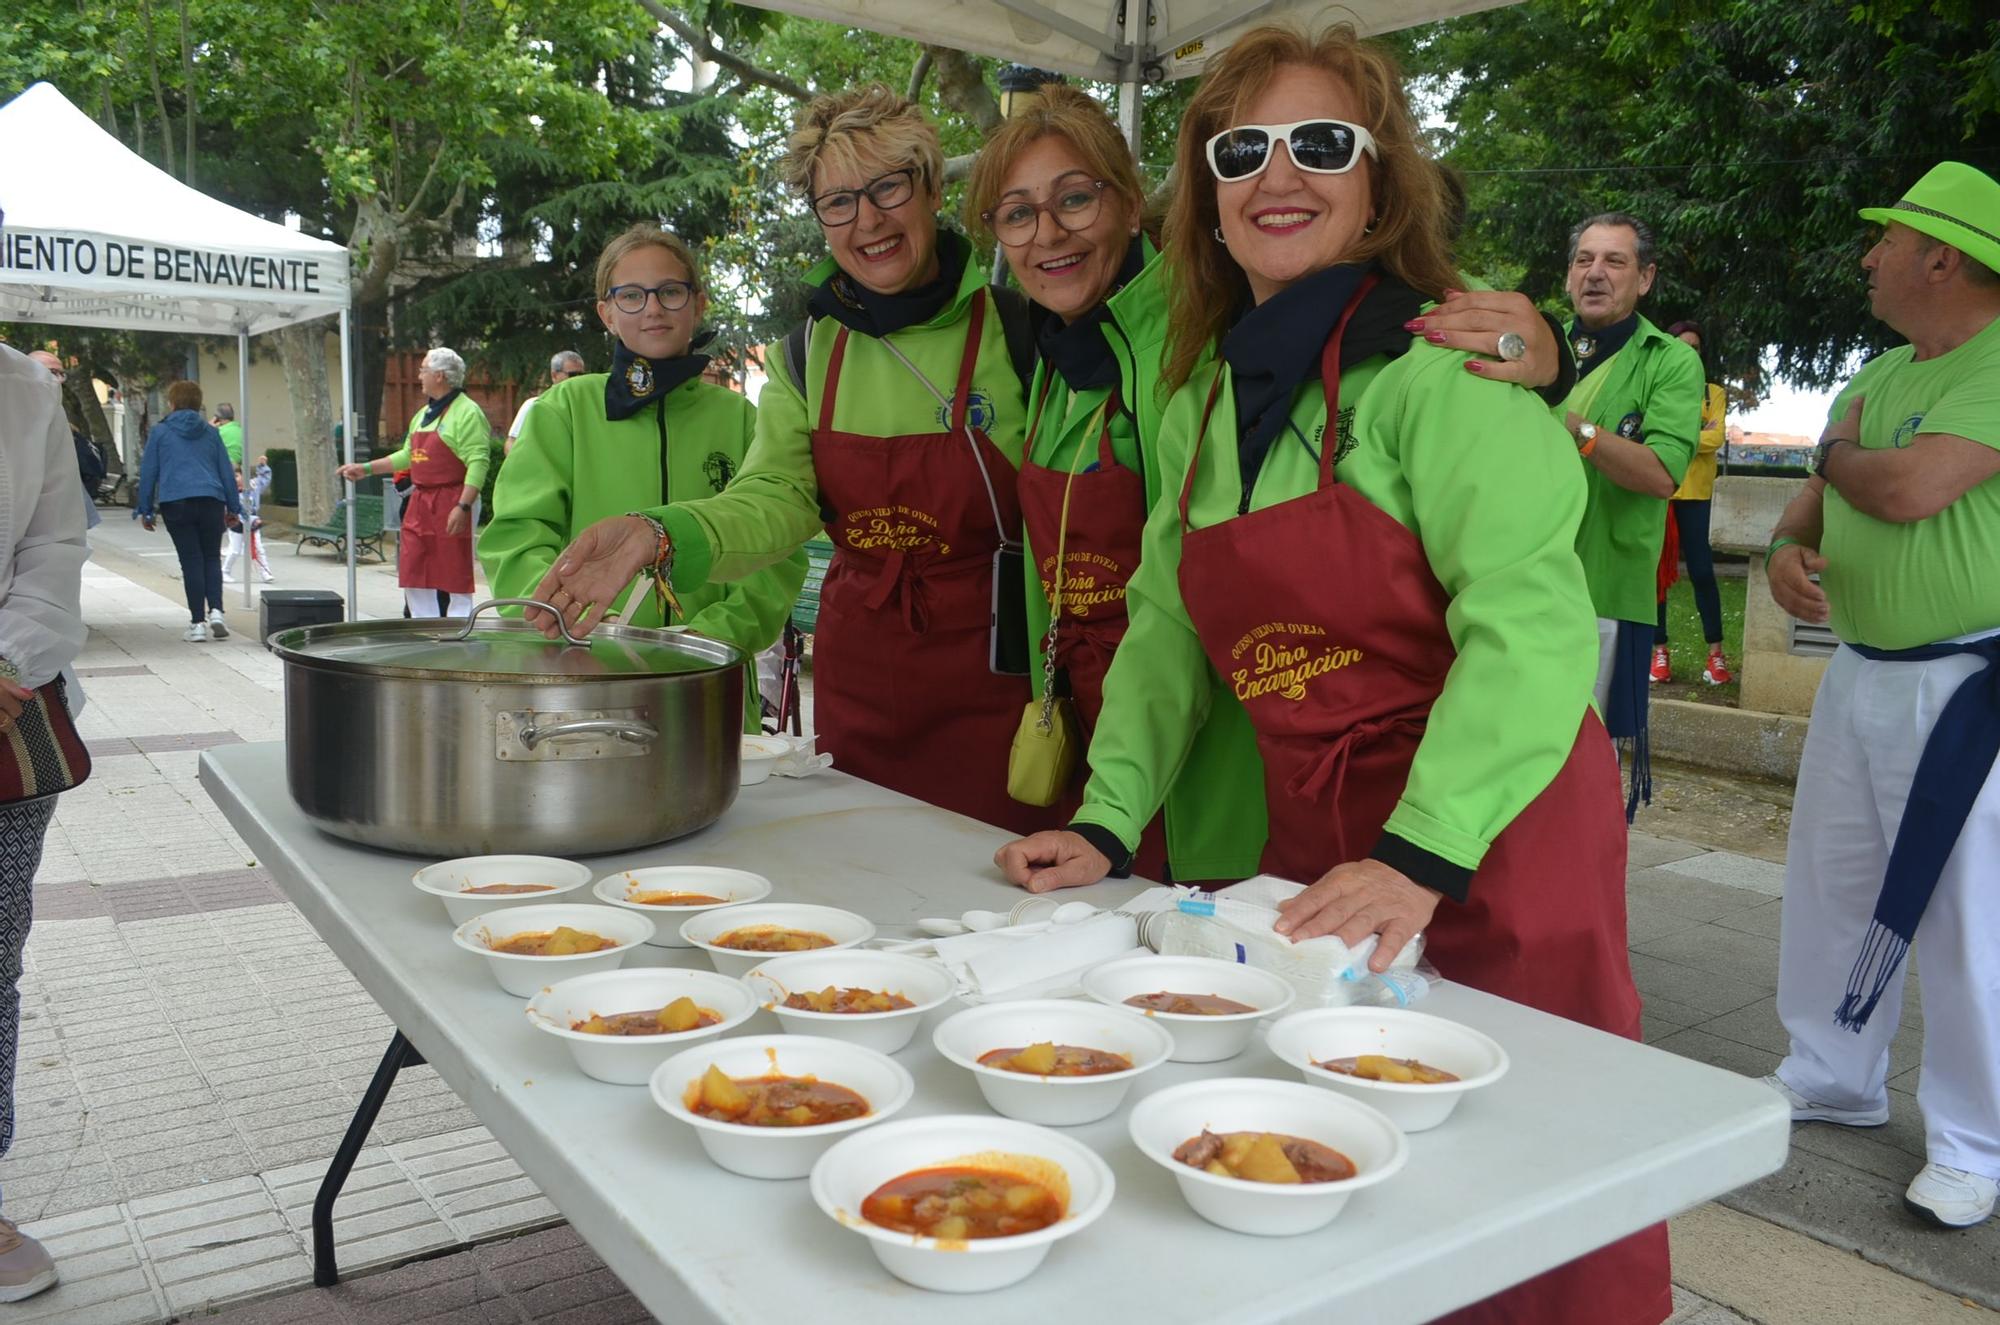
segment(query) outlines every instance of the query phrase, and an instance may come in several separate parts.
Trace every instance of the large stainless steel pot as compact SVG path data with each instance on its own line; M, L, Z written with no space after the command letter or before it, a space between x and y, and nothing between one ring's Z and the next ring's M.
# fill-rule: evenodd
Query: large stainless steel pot
M284 661L288 784L299 809L323 831L367 845L433 857L491 853L586 854L621 850L685 835L718 819L737 794L743 707L743 653L727 644L689 633L606 624L584 641L550 642L520 621L478 616L465 623L425 620L353 622L288 630L272 636L271 647Z

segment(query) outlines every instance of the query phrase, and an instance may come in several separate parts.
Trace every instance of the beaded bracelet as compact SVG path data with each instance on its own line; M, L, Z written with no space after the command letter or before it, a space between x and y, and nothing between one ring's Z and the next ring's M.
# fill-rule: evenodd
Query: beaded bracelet
M655 554L649 563L642 567L640 573L653 580L653 592L660 609L663 625L672 625L684 616L681 605L671 586L674 546L663 522L654 516L641 512L631 512L629 516L643 520L653 531L656 537Z

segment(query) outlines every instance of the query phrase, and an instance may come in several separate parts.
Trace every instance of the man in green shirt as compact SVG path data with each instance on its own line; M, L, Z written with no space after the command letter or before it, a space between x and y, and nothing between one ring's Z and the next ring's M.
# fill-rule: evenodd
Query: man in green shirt
M1642 220L1622 213L1605 213L1582 221L1570 233L1567 289L1577 317L1570 328L1579 381L1558 410L1584 464L1588 500L1575 542L1598 619L1599 651L1594 697L1613 738L1631 743L1634 775L1627 817L1650 788L1645 729L1648 673L1657 606L1657 573L1669 503L1696 450L1705 383L1700 357L1691 347L1660 330L1636 310L1639 301L1651 288L1657 272L1652 231Z
M236 420L232 404L226 402L217 405L215 423L233 465L240 470L242 466L244 442L242 425Z
M2000 684L2000 184L1971 166L1945 162L1927 174L1894 206L1860 212L1886 229L1864 260L1873 314L1908 342L1869 361L1835 400L1809 482L1782 517L1766 558L1774 600L1795 618L1830 623L1842 642L1824 674L1808 728L1788 847L1777 1002L1791 1050L1769 1082L1790 1101L1794 1118L1870 1128L1889 1121L1888 1047L1897 1030L1908 951L1918 951L1927 1039L1918 1090L1928 1161L1904 1195L1913 1214L1950 1228L1970 1227L1992 1216L2000 1183L2000 915L1993 863L2000 855Z

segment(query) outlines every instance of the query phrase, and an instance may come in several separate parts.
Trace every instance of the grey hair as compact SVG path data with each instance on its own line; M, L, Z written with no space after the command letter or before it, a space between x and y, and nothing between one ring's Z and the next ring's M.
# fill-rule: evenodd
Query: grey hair
M552 356L549 367L551 375L558 372L582 373L588 370L586 362L577 350L563 350Z
M216 417L228 421L233 421L235 417L233 406L229 403L225 402L216 405Z
M442 373L450 387L463 388L466 376L466 365L463 359L451 348L439 347L431 350L425 355L422 366L426 369Z
M1631 229L1636 237L1636 259L1638 267L1642 269L1656 265L1656 239L1651 227L1632 215L1620 212L1608 212L1592 216L1576 224L1569 233L1567 260L1573 264L1583 234L1594 226L1615 226Z

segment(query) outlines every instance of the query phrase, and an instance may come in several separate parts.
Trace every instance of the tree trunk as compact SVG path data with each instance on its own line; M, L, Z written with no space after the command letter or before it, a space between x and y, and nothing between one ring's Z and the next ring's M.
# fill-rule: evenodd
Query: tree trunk
M349 247L363 257L352 286L354 379L358 386L356 446L370 445L370 455L384 454L395 448L384 444L379 417L385 367L383 360L389 331L388 318L392 279L400 261L405 235L397 216L376 196L359 199Z
M334 409L324 342L329 323L324 319L286 327L272 334L277 344L291 402L298 480L300 524L325 524L331 519L337 485L333 437Z
M986 82L984 70L976 58L956 49L926 44L923 49L931 58L939 95L945 104L968 118L984 137L992 134L1003 121L997 98Z

